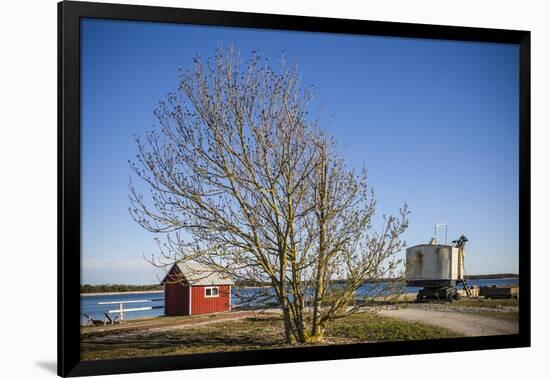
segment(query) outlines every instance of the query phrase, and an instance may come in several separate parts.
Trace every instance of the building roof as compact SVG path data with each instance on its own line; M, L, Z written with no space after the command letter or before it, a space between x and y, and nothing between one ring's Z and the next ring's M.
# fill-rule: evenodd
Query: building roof
M232 285L234 284L233 280L205 265L194 261L187 261L183 262L179 262L174 264L161 283L165 283L170 273L174 268L175 265L183 276L184 279L192 286L226 285Z

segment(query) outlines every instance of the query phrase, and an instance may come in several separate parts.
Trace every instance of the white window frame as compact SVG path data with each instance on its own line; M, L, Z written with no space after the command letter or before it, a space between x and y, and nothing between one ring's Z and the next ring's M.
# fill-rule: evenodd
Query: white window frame
M219 291L219 286L209 286L204 288L204 297L207 298L212 298L219 297L220 289ZM217 290L217 294L215 295L207 295L207 289L215 289ZM211 291L212 293L212 290Z

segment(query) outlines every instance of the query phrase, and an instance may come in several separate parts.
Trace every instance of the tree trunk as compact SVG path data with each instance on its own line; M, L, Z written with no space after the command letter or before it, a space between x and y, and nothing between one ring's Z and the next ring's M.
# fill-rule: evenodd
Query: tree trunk
M293 336L293 330L292 323L288 301L286 294L286 289L285 284L286 280L285 273L286 269L287 261L284 243L279 239L279 245L284 244L279 247L280 252L279 253L280 258L279 271L279 300L282 308L283 314L283 319L285 331L285 339L287 343L293 343L295 340Z
M286 298L281 298L282 301L283 319L285 331L285 339L287 343L294 343L295 339L293 336L293 330L289 307Z
M313 327L312 328L312 332L309 338L309 342L319 342L323 340L324 327L322 327L317 321L317 324Z
M319 342L322 338L322 328L320 324L320 314L325 288L325 274L327 266L326 256L327 252L326 231L327 216L325 207L326 199L326 180L328 167L326 159L326 150L323 148L321 163L321 167L318 185L318 218L317 218L319 230L319 247L317 265L317 272L315 286L315 294L313 306L313 315L311 331L311 338Z

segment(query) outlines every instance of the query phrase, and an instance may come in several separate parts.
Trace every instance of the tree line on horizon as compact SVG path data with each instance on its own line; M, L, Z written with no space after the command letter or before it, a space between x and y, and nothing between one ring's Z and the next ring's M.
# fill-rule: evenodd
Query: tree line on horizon
M138 291L156 291L163 290L163 286L159 284L145 284L141 285L129 284L82 284L80 291L82 294L95 293L129 292ZM466 275L465 278L469 280L486 279L495 279L518 278L520 274L510 273L498 273L494 274L488 274ZM270 286L269 282L246 281L235 282L235 287L263 287ZM344 280L332 280L329 284L341 284L345 282ZM380 279L378 282L390 281L390 279Z
M84 294L93 293L99 293L120 292L143 291L149 291L162 290L162 286L158 284L146 285L118 284L98 284L94 285L90 284L80 284L80 293Z

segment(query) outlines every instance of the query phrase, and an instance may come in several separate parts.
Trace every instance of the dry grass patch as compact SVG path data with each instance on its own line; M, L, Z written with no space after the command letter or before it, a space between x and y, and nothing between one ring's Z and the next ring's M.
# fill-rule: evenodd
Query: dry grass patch
M280 315L264 315L259 317L250 317L241 320L168 330L132 330L125 332L98 333L81 337L81 359L90 360L186 354L197 353L222 352L293 347L285 343L283 335L283 324ZM345 344L355 343L459 337L460 335L442 328L369 314L356 314L350 317L336 321L326 332L323 342L315 345Z

